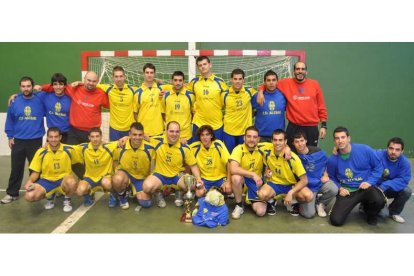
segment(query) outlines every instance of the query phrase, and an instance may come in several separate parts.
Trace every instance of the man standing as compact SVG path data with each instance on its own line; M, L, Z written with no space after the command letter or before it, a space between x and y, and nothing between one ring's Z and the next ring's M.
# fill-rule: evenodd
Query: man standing
M109 132L109 137L110 141L114 141L128 135L130 125L135 121L133 113L133 101L135 92L137 87L129 85L125 83L125 72L122 66L115 66L112 71L112 76L113 84L97 84L97 87L103 90L108 96L110 105Z
M22 93L17 96L15 100L8 109L7 114L5 129L8 139L8 143L11 150L11 173L9 179L8 187L6 191L6 195L1 201L2 204L6 204L18 199L20 189L24 174L25 162L26 159L31 162L36 151L42 144L42 138L45 133L43 119L45 112L43 104L40 98L33 94L33 89L34 83L32 78L25 76L20 79L20 89Z
M223 140L223 103L221 98L221 94L228 89L223 79L216 76L211 72L212 65L209 58L206 56L199 56L196 60L196 64L200 75L191 80L191 82L187 85L187 89L191 91L195 94L195 105L194 110L195 112L193 120L193 141L197 141L197 129L203 125L209 125L213 127L216 139Z
M234 147L244 142L244 133L247 128L253 124L252 119L252 107L251 100L256 91L254 88L244 85L245 72L240 69L234 69L231 73L231 87L226 92L222 94L225 111L224 118L224 127L223 140L229 152L233 151Z
M384 167L382 175L378 182L378 186L384 193L387 198L392 198L394 199L388 207L390 217L395 221L399 223L404 223L405 219L400 215L406 203L411 196L412 192L408 185L411 178L411 169L409 160L403 155L404 149L404 141L398 137L389 139L386 150L378 150L377 153Z
M165 122L176 121L180 124L181 130L180 132L181 134L180 140L182 144L190 144L192 141L192 110L194 102L194 93L185 89L184 84L184 73L181 71L175 71L172 75L172 81L171 90L165 93L162 100L162 108L165 112Z
M71 128L68 133L68 144L75 145L82 143L88 142L89 130L94 127L101 127L102 118L101 111L102 107L109 108L108 96L101 89L96 87L98 82L98 77L95 72L90 71L85 74L83 85L78 82L66 86L65 93L71 98L70 115L69 117ZM42 91L52 92L53 90L51 85L42 85Z
M284 96L281 91L277 89L278 79L276 72L269 70L264 74L265 89L263 92L265 104L261 105L257 104L257 100L258 94L254 95L252 99L252 106L255 111L255 125L258 129L260 134L260 142L272 142L272 134L275 129L280 129L285 130L285 118L286 100Z
M293 141L293 136L297 131L304 131L308 139L308 145L317 146L319 138L324 139L326 135L327 123L328 116L322 89L321 88L318 81L307 78L307 65L303 62L297 62L294 66L294 78L287 78L283 79L278 82L278 87L287 99L286 116L289 122L286 130L289 147L294 148L290 141ZM258 99L259 104L263 102L263 94ZM321 123L320 129L318 131L318 124Z
M338 127L333 131L334 142L339 152L330 156L328 160L327 169L329 177L335 182L339 189L339 193L336 198L336 201L331 211L330 218L331 224L335 226L342 226L352 209L359 203L363 204L367 218L367 223L373 225L377 225L377 216L380 211L385 205L386 199L380 189L375 186L378 182L383 171L383 165L373 149L366 145L351 143L351 138L348 131L345 127Z
M146 63L143 68L144 77L144 81L140 87L135 91L134 100L134 116L138 122L139 122L143 125L146 132L145 134L150 137L160 135L163 133L164 127L164 122L162 116L162 108L160 96L161 88L155 81L155 77L156 69L154 65L150 63Z

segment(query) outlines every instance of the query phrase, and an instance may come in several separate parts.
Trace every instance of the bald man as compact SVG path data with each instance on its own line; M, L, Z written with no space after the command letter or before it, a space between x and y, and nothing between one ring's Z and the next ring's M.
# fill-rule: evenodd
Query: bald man
M101 111L102 107L109 108L109 102L107 94L99 88L97 88L98 78L97 73L90 71L86 73L83 82L75 82L65 87L65 92L71 99L70 115L69 116L71 128L68 133L67 143L73 145L88 142L88 131L92 128L96 127L101 128ZM53 87L50 85L43 85L41 90L53 92Z

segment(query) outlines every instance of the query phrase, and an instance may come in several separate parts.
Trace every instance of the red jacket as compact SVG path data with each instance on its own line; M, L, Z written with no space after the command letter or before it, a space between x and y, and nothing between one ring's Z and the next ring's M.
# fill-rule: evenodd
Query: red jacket
M279 81L277 86L285 96L287 101L286 114L288 121L301 126L315 126L321 121L327 121L328 116L322 89L317 81L312 79L307 79L302 83L297 82L294 78L287 78Z
M70 125L75 128L85 131L89 131L92 127L101 127L101 107L109 108L109 102L107 94L99 88L97 88L92 91L86 90L84 86L80 85L76 87L72 87L68 84L65 88L65 93L71 98L70 117ZM48 92L53 92L53 87L49 84L42 86L42 90Z

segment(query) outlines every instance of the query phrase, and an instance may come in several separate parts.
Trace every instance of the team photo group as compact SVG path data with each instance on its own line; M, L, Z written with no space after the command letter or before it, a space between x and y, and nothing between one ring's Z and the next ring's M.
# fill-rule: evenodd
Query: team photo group
M241 219L247 207L258 217L277 215L276 204L283 204L291 215L311 219L316 216L325 217L332 226L342 226L356 205L368 224L377 226L379 217L389 218L398 223L406 222L401 214L412 192L408 185L411 178L410 162L404 155L404 140L399 137L386 137L383 149L376 150L365 144L352 143L350 132L345 126L328 126L328 114L322 89L317 81L307 77L308 69L304 62L299 61L294 64L292 77L280 79L275 71L269 70L262 75L263 85L252 87L245 83L245 73L241 67L231 71L229 84L214 74L213 65L208 56L198 56L195 62L199 75L187 81L182 71L171 72L170 82L157 81L156 66L148 62L142 67L143 83L126 83L125 69L119 65L112 68L112 84L100 84L98 74L89 70L82 81L69 82L62 73L54 73L49 84L37 85L30 76L21 77L19 84L20 92L10 97L5 128L11 153L11 171L5 196L1 200L1 204L10 204L19 199L22 184L26 202L45 200L44 209L54 209L57 196L63 196L63 212L72 212L72 197L83 196L83 206L94 205L96 190L109 194L108 207L127 210L133 202L136 211L145 212L146 207L166 208L165 197L171 194L177 207L187 209L192 194L196 203L188 221L200 226L214 227L227 225L231 219ZM101 129L103 108L109 109L109 137L105 137ZM328 154L318 146L319 139L332 139L333 150ZM30 173L27 182L22 183L28 159ZM227 206L230 202L234 208L230 213ZM46 133L46 144L42 140Z

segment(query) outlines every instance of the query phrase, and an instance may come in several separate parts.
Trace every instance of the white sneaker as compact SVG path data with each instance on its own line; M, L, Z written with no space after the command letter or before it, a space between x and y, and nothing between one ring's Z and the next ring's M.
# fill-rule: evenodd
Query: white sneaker
M316 206L316 210L319 217L327 217L327 213L326 213L324 204L322 203L318 203Z
M180 190L176 190L175 193L175 198L176 198L174 202L174 204L178 207L184 206L183 205L183 203L182 194Z
M399 223L405 223L405 219L399 215L392 215L391 218L395 221Z
M66 198L66 196L63 202L63 211L66 212L70 212L72 211L72 207L71 200L70 198Z
M162 192L158 192L156 196L157 200L157 203L158 207L163 208L167 207L166 206L166 202L164 198L163 197Z
M18 199L18 197L11 196L7 194L6 195L6 196L2 198L0 202L3 204L7 204Z
M55 207L54 200L55 199L48 199L46 203L44 204L44 208L47 210L53 209Z
M244 209L241 207L237 205L236 206L233 211L232 214L232 218L235 219L239 219L244 212Z

